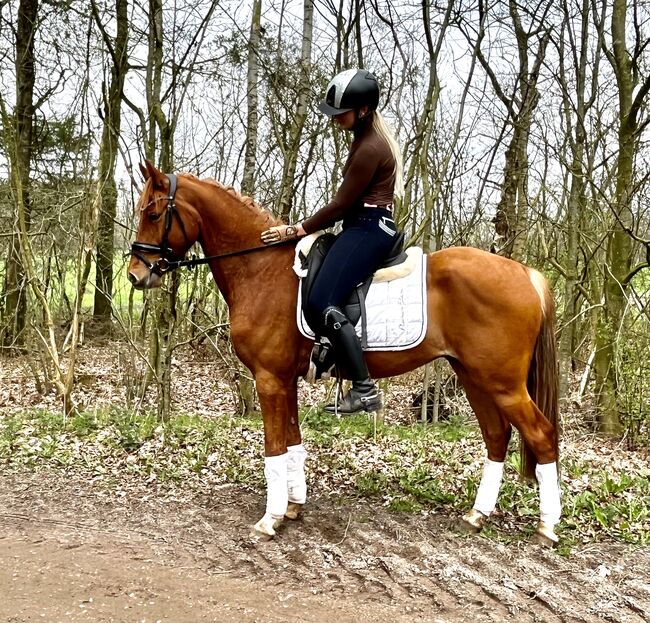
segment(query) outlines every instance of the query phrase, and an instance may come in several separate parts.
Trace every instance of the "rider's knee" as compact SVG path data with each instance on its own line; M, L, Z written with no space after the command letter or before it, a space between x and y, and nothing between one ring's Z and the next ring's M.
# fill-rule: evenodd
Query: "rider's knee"
M342 310L336 306L328 306L323 312L323 323L326 328L335 330L339 330L344 325L349 323L349 320Z

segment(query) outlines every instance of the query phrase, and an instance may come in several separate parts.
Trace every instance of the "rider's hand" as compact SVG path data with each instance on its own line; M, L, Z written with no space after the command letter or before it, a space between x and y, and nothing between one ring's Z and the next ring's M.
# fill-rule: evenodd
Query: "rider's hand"
M300 235L301 225L286 225L282 225L274 226L262 232L261 237L263 243L268 244L275 243L296 238Z

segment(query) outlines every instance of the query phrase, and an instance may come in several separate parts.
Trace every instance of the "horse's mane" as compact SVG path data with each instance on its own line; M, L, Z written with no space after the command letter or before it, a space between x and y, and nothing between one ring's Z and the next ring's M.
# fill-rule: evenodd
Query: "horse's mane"
M201 182L206 183L226 192L255 214L261 215L274 222L280 222L270 211L259 205L251 196L241 194L234 187L225 185L213 178L201 178L189 172L183 172L178 175Z

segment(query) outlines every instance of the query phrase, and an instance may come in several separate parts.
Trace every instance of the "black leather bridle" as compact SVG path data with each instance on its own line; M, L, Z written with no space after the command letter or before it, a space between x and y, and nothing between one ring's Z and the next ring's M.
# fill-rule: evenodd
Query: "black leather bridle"
M183 261L183 258L179 258L168 245L168 240L172 225L176 207L175 202L175 197L177 186L177 176L173 174L166 175L169 182L169 191L167 197L161 197L152 201L162 200L166 199L167 203L165 211L164 233L161 243L158 245L136 241L132 242L130 255L134 256L144 263L150 271L161 276L177 267L178 262ZM153 262L148 261L142 254L155 254L161 255L158 259ZM184 234L187 239L182 221L176 212L176 215Z
M130 252L126 254L137 258L152 272L161 276L180 267L192 267L207 263L213 260L245 254L277 246L295 243L297 239L290 239L268 244L200 258L195 256L190 259L186 259L175 254L172 248L168 246L168 240L175 214L187 242L188 239L185 228L182 220L176 209L175 198L177 187L177 176L173 174L166 174L169 184L169 191L167 196L154 199L150 203L160 200L167 200L165 215L165 226L162 241L158 245L136 241L132 243ZM142 254L159 254L159 258L151 263Z

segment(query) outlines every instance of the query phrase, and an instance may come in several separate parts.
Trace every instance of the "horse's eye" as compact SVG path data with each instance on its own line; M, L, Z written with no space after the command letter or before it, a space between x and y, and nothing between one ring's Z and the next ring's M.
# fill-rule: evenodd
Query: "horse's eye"
M159 220L161 216L161 214L153 213L153 212L148 214L148 218L151 222L155 222Z

